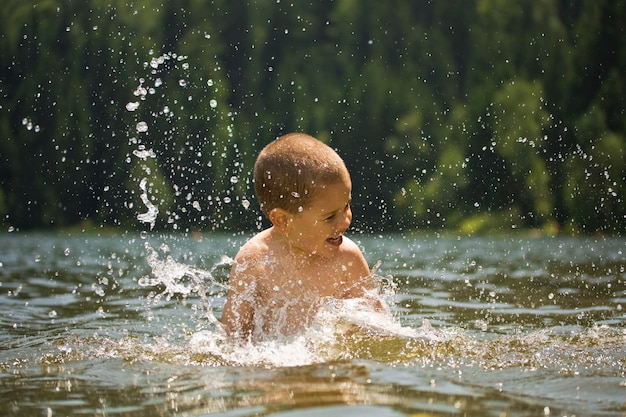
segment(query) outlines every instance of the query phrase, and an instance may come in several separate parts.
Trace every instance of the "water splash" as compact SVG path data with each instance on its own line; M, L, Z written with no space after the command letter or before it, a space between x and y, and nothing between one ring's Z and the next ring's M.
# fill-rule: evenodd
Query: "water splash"
M141 102L145 102L149 96L156 94L156 89L163 85L163 80L157 77L154 81L152 86L149 85L149 80L143 77L138 79L139 83L133 92L133 95L138 98L138 101L131 101L127 103L125 107L128 112L136 112L141 105ZM146 212L137 214L137 218L140 222L150 224L150 230L154 229L159 211L157 206L152 203L147 187L148 178L144 177L139 180L139 187L141 191L140 198L147 210ZM151 170L149 166L144 163L149 158L156 158L156 155L152 149L146 149L146 145L141 143L141 140L137 137L131 137L129 140L129 146L137 146L137 149L133 150L132 154L143 162L141 166L142 170L149 175ZM178 62L185 61L188 57L172 53L167 53L160 56L152 57L149 62L144 62L144 67L150 70L150 75L155 75L160 67L171 61ZM148 136L149 126L145 120L137 120L135 126L136 133ZM164 110L164 114L169 114L169 110ZM183 68L188 68L184 62ZM126 160L130 162L130 157Z
M507 370L515 369L525 372L555 371L562 376L600 375L624 368L626 357L623 347L626 336L625 330L601 325L566 333L554 328L487 339L458 328L435 329L425 320L420 327L403 326L394 316L378 313L365 313L353 301L337 303L321 310L311 327L298 335L255 343L234 342L217 326L213 329L195 331L182 340L165 335L148 339L139 338L128 335L117 338L105 335L59 338L54 342L59 352L48 352L40 361L46 365L93 358L121 358L129 362L143 361L206 366L231 366L277 368L357 360L372 360L383 364L442 369L469 376L482 370L495 371L494 377ZM197 271L178 270L180 264L169 270L177 270L176 275L197 276ZM195 289L186 286L185 292L194 293Z
M134 155L143 160L145 160L148 158L154 158L157 156L156 155L152 149L147 150L143 148L138 149L133 151L133 155Z
M204 364L227 364L241 366L298 366L324 362L357 358L403 358L407 360L423 353L429 345L446 339L445 335L434 329L427 320L420 328L403 327L389 309L374 312L368 299L351 299L347 300L329 299L322 305L309 326L298 334L287 336L277 335L271 338L253 342L236 341L229 338L213 312L216 295L225 293L228 288L214 277L214 271L220 267L232 265L233 260L225 255L209 269L205 270L176 261L169 252L169 246L162 244L157 251L146 242L147 260L152 274L143 277L137 282L141 287L159 288L149 294L149 298L153 303L178 297L185 299L196 296L201 300L204 312L202 317L210 324L209 329L203 329L193 332L187 341L190 360ZM379 262L372 268L373 276L381 286L367 297L377 297L386 307L387 301L395 295L395 285L391 277L382 277L375 274L381 263ZM412 352L406 350L409 346L413 349L420 348ZM179 349L168 345L167 349Z
M155 303L162 299L169 300L175 296L180 296L185 299L194 294L199 297L204 307L204 317L210 324L215 325L217 329L221 329L219 322L213 313L213 296L218 292L227 290L227 285L220 283L214 276L214 271L219 268L231 265L233 261L230 257L224 256L208 270L195 267L178 262L169 254L169 247L163 243L158 249L165 255L165 259L161 259L159 252L153 248L146 241L145 246L148 253L146 260L151 269L151 275L145 276L138 280L139 285L145 287L161 287L163 291L151 293L149 298Z
M138 214L137 217L138 220L144 223L149 223L152 230L155 225L158 212L158 208L151 202L147 192L146 183L147 185L147 178L141 178L140 185L139 185L142 192L140 196L143 203L147 208L147 212Z

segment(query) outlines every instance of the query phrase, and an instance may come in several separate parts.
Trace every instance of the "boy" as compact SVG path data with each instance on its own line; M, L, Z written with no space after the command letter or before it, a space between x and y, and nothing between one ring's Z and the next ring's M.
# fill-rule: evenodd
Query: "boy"
M229 278L229 291L221 320L227 333L234 338L254 341L296 334L308 325L321 305L328 299L365 298L375 309L380 308L380 302L373 297L368 297L368 291L375 288L374 281L363 255L357 245L343 235L351 223L351 179L343 161L334 150L311 136L300 133L291 133L274 140L261 151L254 166L254 179L255 191L263 213L273 225L258 234L242 246L235 258Z

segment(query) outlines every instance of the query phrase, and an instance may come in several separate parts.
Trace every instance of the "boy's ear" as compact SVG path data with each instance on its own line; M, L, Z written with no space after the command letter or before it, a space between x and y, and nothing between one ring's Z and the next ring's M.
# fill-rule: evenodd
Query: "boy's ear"
M284 232L286 231L291 223L292 219L292 215L287 211L283 209L279 208L275 208L270 211L269 215L269 219L272 223L274 227L276 227L279 231Z

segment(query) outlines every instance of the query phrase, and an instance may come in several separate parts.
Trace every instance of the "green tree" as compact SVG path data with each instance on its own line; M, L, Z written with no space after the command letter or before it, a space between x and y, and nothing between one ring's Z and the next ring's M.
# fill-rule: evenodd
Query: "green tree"
M88 219L95 223L141 227L136 218L138 187L144 176L163 210L155 228L247 229L259 225L253 197L251 171L258 150L279 134L294 130L307 131L338 149L353 173L355 225L358 229L433 227L460 227L469 232L490 223L511 226L519 216L524 226L537 227L555 220L579 230L620 230L625 215L620 186L625 176L618 150L626 136L624 116L626 40L620 24L626 16L626 2L606 0L591 2L552 0L474 0L455 8L444 2L397 3L345 0L291 3L262 0L241 4L220 0L188 0L157 5L146 1L9 0L0 11L0 212L4 223L20 227L65 226ZM150 176L142 174L135 151L152 150ZM138 132L138 123L145 123L147 132Z
M510 183L513 187L514 198L524 216L524 226L537 226L552 220L554 205L549 184L549 174L546 164L541 155L545 140L543 130L550 121L550 116L543 106L543 87L537 82L531 83L521 79L515 79L501 88L495 93L493 109L494 114L493 121L494 140L496 153L502 157L506 162L510 176Z

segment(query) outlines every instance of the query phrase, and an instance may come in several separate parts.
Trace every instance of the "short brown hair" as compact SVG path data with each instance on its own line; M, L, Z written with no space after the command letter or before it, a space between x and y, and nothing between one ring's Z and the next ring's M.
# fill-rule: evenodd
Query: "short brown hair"
M309 203L317 191L327 185L340 181L350 176L343 161L334 150L322 142L313 137L303 133L291 133L280 137L269 143L259 154L254 166L254 181L255 191L264 215L269 218L269 213L275 208L281 208L291 213L295 213L299 211Z

